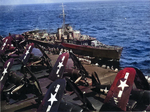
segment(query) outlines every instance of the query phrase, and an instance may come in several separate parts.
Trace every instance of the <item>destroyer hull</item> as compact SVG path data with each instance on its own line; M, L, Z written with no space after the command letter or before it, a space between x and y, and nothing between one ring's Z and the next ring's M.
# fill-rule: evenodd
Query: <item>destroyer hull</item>
M119 60L121 55L122 49L124 48L115 49L101 48L97 48L89 46L82 45L78 45L66 43L62 43L62 46L69 50L72 49L72 51L76 54L87 56L99 58L106 59L110 59Z
M106 48L100 47L102 48L93 47L85 45L79 45L68 43L58 43L52 44L48 42L41 41L30 39L29 40L30 42L34 42L34 43L42 45L46 47L50 46L48 47L60 48L64 48L70 50L74 51L72 52L79 55L94 57L96 58L107 59L120 60L121 55L123 48L121 47L116 49L114 48L115 49L111 48Z

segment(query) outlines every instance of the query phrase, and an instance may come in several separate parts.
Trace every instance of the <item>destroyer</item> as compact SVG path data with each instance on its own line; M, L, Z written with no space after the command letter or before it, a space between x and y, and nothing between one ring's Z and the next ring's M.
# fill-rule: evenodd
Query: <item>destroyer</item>
M54 45L62 45L62 47L72 51L76 54L87 56L104 59L108 59L119 60L121 55L122 49L124 48L117 46L112 46L106 45L100 42L95 38L91 37L88 35L83 35L77 30L73 30L73 29L69 24L65 24L65 18L64 7L62 4L63 10L63 24L61 28L58 28L56 33L50 34L49 34L44 31L38 31L40 30L27 32L25 33L29 35L29 40L33 40L34 38L34 42L38 42L35 40L41 40L39 41L46 43L44 42Z

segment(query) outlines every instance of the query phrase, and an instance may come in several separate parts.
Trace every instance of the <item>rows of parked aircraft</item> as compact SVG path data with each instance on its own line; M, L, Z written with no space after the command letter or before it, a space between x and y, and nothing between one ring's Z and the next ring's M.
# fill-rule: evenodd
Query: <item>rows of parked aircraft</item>
M32 93L37 98L36 100L38 105L37 107L37 111L40 112L66 111L80 111L78 112L85 111L150 111L150 77L148 76L145 77L144 75L139 69L131 67L124 68L123 70L119 71L114 80L114 82L110 85L101 85L99 78L95 70L91 77L76 56L71 52L65 52L60 55L59 56L54 66L51 65L51 60L47 54L44 50L39 44L35 43L30 43L26 37L26 35L10 35L4 38L1 38L0 47L0 72L1 70L0 79L1 86L0 91L2 97L1 101L3 100L11 104L12 98L15 103L25 98L19 98L20 96L24 96L29 93ZM92 79L92 90L99 94L103 94L107 96L106 97L100 109L101 110L97 110L92 103L78 87L77 83L82 80L84 86L88 87L89 85L87 79L88 78ZM49 78L50 82L47 86L47 91L45 95L42 92L38 79L34 73L33 69L34 65L38 65L39 69L44 70L49 74L45 76L43 72L43 77ZM63 96L66 91L67 85L71 88L83 104L83 106L63 101ZM65 69L68 62L68 59L72 59L73 63L69 69ZM39 53L33 51L38 49L41 52ZM74 74L70 74L74 71Z

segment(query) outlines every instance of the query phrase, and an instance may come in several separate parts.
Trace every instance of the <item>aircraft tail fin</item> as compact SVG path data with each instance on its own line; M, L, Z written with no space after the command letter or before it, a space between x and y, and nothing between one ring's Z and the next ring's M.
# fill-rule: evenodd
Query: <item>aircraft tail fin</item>
M49 79L53 81L55 81L55 80L63 77L63 73L65 69L69 56L69 53L66 52L66 53L61 54L58 58L53 68L52 69L51 73L50 71Z
M58 111L59 106L63 96L66 84L66 81L63 79L58 79L52 83L49 88L45 96L44 97L42 102L37 111L38 112L54 112Z
M26 65L30 57L32 50L34 46L34 43L32 43L28 45L25 51L21 57L20 58L20 59L24 66L25 65Z
M131 92L135 77L136 73L135 69L133 68L125 68L119 72L115 78L115 79L112 85L111 86L110 90L109 90L104 102L104 104L101 109L101 111L108 111L112 110L111 107L113 107L118 110L119 109L124 110L122 111L126 111L126 106L128 102L129 98ZM106 107L108 108L105 108Z
M11 58L10 59L6 61L3 67L3 68L0 79L0 86L1 84L0 93L1 93L6 82L8 75L13 64L14 60L15 59Z

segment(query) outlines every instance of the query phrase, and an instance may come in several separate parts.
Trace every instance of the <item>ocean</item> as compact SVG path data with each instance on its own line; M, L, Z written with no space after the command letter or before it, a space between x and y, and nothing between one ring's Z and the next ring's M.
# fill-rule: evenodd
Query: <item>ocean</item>
M146 75L150 75L150 1L98 1L96 2L78 2L64 3L64 7L66 15L66 23L71 25L75 30L80 30L82 34L86 34L96 38L103 43L109 45L115 45L123 47L122 55L120 61L120 68L129 67L135 67L139 69ZM0 33L3 37L8 36L9 33L14 34L21 34L26 31L38 29L45 29L49 33L57 31L57 28L62 26L62 10L61 3L43 4L21 5L10 5L4 6L0 5Z

